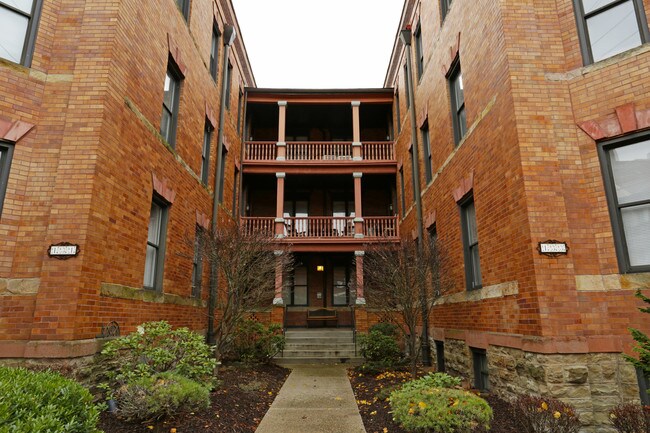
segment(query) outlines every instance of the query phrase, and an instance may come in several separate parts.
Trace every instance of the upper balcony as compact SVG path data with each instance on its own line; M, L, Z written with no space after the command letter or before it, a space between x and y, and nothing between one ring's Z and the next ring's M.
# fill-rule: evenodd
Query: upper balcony
M357 171L367 173L395 173L397 164L394 148L392 121L392 92L389 88L364 91L343 91L324 94L314 91L284 93L254 89L248 93L246 137L243 159L244 171L250 173L284 172L289 173L349 173Z

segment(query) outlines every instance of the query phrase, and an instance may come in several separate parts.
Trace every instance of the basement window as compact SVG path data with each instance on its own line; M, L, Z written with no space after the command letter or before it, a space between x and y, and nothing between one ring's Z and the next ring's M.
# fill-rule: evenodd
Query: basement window
M481 391L487 391L489 388L489 376L486 349L471 348L472 355L473 359L474 381L474 387Z

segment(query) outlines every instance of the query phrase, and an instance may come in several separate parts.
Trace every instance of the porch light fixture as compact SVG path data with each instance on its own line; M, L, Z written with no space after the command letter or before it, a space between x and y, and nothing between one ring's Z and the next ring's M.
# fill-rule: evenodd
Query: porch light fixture
M319 272L323 272L324 270L324 265L317 265L316 270Z

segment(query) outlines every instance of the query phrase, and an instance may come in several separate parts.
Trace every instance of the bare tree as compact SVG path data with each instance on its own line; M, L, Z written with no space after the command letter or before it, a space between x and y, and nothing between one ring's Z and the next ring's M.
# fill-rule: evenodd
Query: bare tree
M293 257L286 245L278 243L269 233L248 231L234 224L229 224L211 231L204 231L201 235L199 246L203 257L210 266L211 272L216 270L220 283L215 298L216 310L220 316L215 326L214 334L211 339L215 347L215 358L220 361L224 354L230 349L237 327L245 316L246 312L252 309L270 306L274 297L276 273L286 274L291 271L293 264ZM212 310L207 314L215 314Z
M400 240L399 243L384 243L367 246L364 262L364 290L368 306L376 311L382 321L395 324L404 336L410 355L410 366L412 375L416 375L421 338L416 329L421 325L426 317L428 324L435 302L448 286L441 270L441 256L436 241L424 242L420 244L412 240Z

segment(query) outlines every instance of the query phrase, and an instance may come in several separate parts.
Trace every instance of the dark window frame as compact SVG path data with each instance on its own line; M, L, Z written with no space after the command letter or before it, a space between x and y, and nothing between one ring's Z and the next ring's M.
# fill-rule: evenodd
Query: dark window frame
M310 302L309 291L309 268L303 264L296 266L289 278L289 302L286 304L289 306L309 306ZM294 302L295 298L295 291L296 287L305 287L305 297L307 302L303 304L297 304ZM295 285L295 270L299 268L305 268L305 285Z
M143 283L144 290L153 290L159 292L163 292L164 265L165 259L167 230L169 214L170 203L160 196L154 193L151 202L152 208L154 204L161 209L161 219L160 223L158 244L152 244L149 240L149 235L150 225L148 225L147 236L147 246L153 246L156 250L156 255L153 273L153 286L147 286ZM146 275L146 263L145 265L145 277Z
M25 32L25 36L23 44L23 48L19 64L29 68L31 65L40 18L42 7L42 0L33 0L32 9L30 14L28 14L23 11L5 3L4 1L0 0L0 8L3 8L28 19L28 24ZM12 60L2 57L2 58L14 63Z
M421 131L423 147L424 154L425 176L425 180L427 185L431 183L433 179L432 161L432 157L431 146L428 122L425 122L420 129Z
M650 265L632 266L630 262L624 228L622 219L621 210L623 208L649 204L650 200L643 200L639 202L633 202L619 205L615 187L613 173L610 161L609 152L614 149L646 141L650 141L650 134L645 131L606 141L598 142L598 151L608 205L619 269L621 273L650 272Z
M419 21L414 32L413 31L415 54L417 70L418 83L420 82L424 72L424 54L422 42L422 33L421 24Z
M578 35L583 62L584 66L595 63L593 57L591 43L588 30L587 20L623 4L628 2L632 2L634 7L641 43L644 44L650 40L650 34L642 0L616 0L609 4L594 10L586 14L584 11L583 0L573 0ZM600 62L610 57L599 60Z
M2 141L0 141L0 148L2 151L0 154L0 218L2 217L3 205L7 189L11 164L13 158L13 154L15 145L13 143Z
M164 91L164 85L163 88L163 96L161 122L160 133L163 138L172 148L175 148L179 113L180 109L180 95L184 78L180 70L171 57L168 59L168 65L166 70L165 81L169 75L176 88L172 100L172 106L168 108L165 102ZM167 135L163 129L163 121L162 120L166 112L170 117L169 131Z
M474 224L476 225L478 234L478 227L474 197L472 192L458 202L460 213L464 261L466 284L467 291L482 289L482 275L480 263L480 255L478 235L477 236L476 242L470 243L469 232L468 207L474 204ZM472 253L474 248L479 251L478 256L478 268L479 272L478 279L474 272L474 262Z
M446 17L449 12L449 10L451 6L453 0L440 0L441 21L441 26L443 22L444 23Z
M226 110L230 110L231 103L230 103L232 87L232 77L234 68L231 62L229 61L228 60L226 83L225 96L225 100Z
M436 362L437 372L444 372L446 371L444 351L444 341L438 340L434 340L436 351Z
M405 87L404 85L405 91L406 104L407 112L409 108L410 110L411 104L410 97L408 89L409 89L408 79L409 81L407 64L405 63L403 67L404 76L405 82Z
M179 10L183 16L186 22L189 22L190 10L191 0L176 0L177 6Z
M406 218L406 208L405 187L405 183L404 172L403 167L400 167L399 170L400 183L401 195L401 202L402 218Z
M396 111L397 131L398 136L401 132L401 119L400 106L399 87L397 87L395 94L395 103Z
M350 288L351 270L351 266L348 264L339 263L332 266L332 282L331 301L331 305L335 307L348 306L350 305ZM335 284L334 279L334 269L337 267L343 267L345 270L345 275L346 283L345 285L346 299L344 304L335 303L334 293L336 288L344 287L343 286Z
M202 252L204 229L200 226L196 224L195 231L194 251L193 260L193 267L191 284L192 288L191 296L194 298L200 298L201 296L203 269L203 257Z
M214 82L216 83L218 78L218 66L221 41L221 33L216 22L213 22L212 37L211 41L210 54L210 62L209 64L210 74Z
M485 391L489 390L489 369L486 349L482 349L470 347L472 355L474 378L474 387L480 391Z
M206 118L204 129L204 133L202 150L201 163L201 171L200 175L201 181L204 185L208 185L209 176L210 158L212 138L214 129L210 123Z
M221 173L221 178L220 187L218 193L218 203L223 203L224 199L224 187L226 177L225 174L227 158L228 154L228 150L226 146L222 146L222 153L219 161Z
M237 133L240 134L242 122L243 101L244 93L241 87L239 89L238 95L237 116Z
M458 146L467 133L467 127L464 89L463 92L462 104L459 105L457 101L458 97L455 87L455 83L458 78L462 79L462 74L460 57L456 56L451 66L447 77L450 96L450 102L454 140L455 145ZM462 117L461 113L465 113L465 118Z

